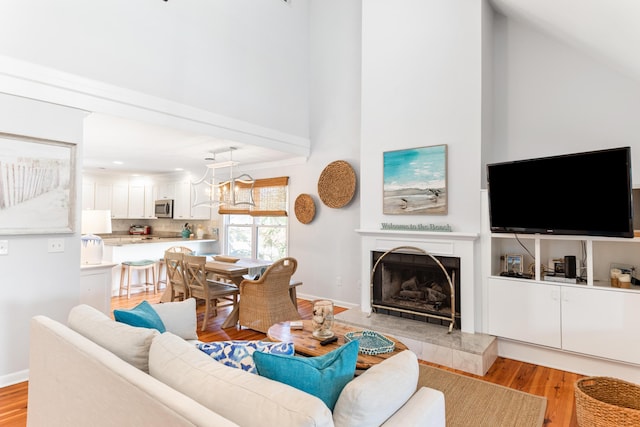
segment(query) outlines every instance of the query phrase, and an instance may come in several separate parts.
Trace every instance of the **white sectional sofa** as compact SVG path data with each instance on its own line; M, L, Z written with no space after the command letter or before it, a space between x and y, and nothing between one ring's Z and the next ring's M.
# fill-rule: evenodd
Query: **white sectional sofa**
M366 371L347 384L337 401L333 414L319 398L287 385L219 363L178 335L186 336L184 331L172 331L167 320L167 332L160 334L157 330L133 327L113 320L89 306L79 305L71 311L67 326L44 316L33 317L31 326L29 394L27 426L132 426L159 425L182 426L362 426L367 425L444 427L445 423L444 397L441 392L423 387L416 391L418 365L415 355L407 350Z

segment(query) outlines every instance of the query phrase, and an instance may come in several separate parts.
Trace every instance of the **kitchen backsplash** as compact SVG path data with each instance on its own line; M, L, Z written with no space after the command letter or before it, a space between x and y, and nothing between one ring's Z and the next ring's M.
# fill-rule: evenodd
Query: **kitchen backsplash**
M190 221L170 219L155 219L151 220L147 219L134 220L130 219L112 219L112 235L125 235L129 234L129 229L132 225L151 226L151 234L156 236L169 237L179 236L186 222L192 232L196 233L198 224L202 226L204 230L204 238L211 239L217 239L218 235L218 229L215 221L205 220L196 220Z

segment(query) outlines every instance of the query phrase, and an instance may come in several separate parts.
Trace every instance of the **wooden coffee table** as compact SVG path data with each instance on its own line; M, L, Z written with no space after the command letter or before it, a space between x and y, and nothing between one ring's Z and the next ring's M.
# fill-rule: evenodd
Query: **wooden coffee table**
M349 332L362 331L362 328L358 328L339 323L334 322L332 330L339 339L335 342L324 346L320 345L320 341L312 337L312 331L313 329L311 320L303 320L303 329L290 329L290 322L282 322L272 325L267 332L267 336L271 341L294 342L295 352L305 356L321 356L345 344L344 334ZM376 364L402 351L407 349L406 345L388 335L387 338L395 343L395 349L393 352L376 355L367 355L359 353L356 365L356 369L367 369Z

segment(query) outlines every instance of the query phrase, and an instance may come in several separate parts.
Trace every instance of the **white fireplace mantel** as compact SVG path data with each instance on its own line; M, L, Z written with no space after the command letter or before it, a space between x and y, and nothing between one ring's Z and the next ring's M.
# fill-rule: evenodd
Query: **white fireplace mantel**
M406 230L388 230L357 229L356 232L362 237L361 244L361 258L362 262L361 281L363 285L361 291L361 311L371 313L371 251L385 251L402 246L412 246L423 250L433 255L460 257L461 309L462 324L461 328L462 332L475 333L476 306L475 289L476 266L475 243L479 236L478 233L444 232L438 232Z

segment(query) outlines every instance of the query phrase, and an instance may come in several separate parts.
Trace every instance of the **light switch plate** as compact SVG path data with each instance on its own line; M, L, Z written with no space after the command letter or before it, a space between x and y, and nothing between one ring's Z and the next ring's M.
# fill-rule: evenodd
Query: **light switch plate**
M7 240L0 240L0 255L8 255L9 243L9 241Z

